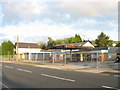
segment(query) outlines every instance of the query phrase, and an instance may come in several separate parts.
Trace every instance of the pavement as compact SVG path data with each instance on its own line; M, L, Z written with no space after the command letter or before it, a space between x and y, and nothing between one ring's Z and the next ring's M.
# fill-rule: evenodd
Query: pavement
M70 71L81 72L96 73L100 73L109 74L113 75L120 76L120 70L113 69L109 68L92 68L88 66L73 65L67 64L59 64L45 63L40 62L36 61L31 61L23 60L21 61L3 61L1 62L10 63L21 64L34 66L37 67L47 68L54 69L65 70Z

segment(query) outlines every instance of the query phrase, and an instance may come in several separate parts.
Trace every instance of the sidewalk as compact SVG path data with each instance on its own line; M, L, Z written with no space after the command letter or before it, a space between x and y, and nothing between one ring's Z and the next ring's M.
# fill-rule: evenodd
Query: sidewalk
M62 70L72 71L81 72L96 73L102 73L106 74L107 72L107 74L116 75L120 76L120 70L117 70L109 68L92 68L88 66L83 66L73 65L63 64L59 64L45 63L33 61L27 61L23 60L25 61L3 61L1 62L11 63L22 64L26 65L30 65L38 67L47 68L55 69Z

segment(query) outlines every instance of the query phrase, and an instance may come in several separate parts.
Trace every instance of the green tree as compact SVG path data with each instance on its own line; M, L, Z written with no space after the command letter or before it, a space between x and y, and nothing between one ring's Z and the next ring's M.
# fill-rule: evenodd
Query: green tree
M75 43L82 42L82 40L80 36L81 35L77 35L77 33L74 38L74 41Z
M70 37L69 40L70 42L68 43L75 43L76 42L75 37Z
M64 40L60 39L56 39L58 40L55 40L55 44L57 45L60 44L64 44Z
M102 32L101 33L95 41L95 42L97 46L97 47L101 47L112 46L112 40L110 40L108 36Z
M2 55L2 46L0 46L0 55Z
M2 46L2 55L13 55L14 53L14 44L10 41L4 41L1 46Z
M83 42L88 42L92 43L89 39L87 40L83 40Z
M69 39L69 43L77 43L82 42L82 40L80 36L80 35L75 34L75 36L74 37L70 37Z
M46 45L43 43L41 43L40 46L41 49L46 49Z
M119 43L114 47L120 47L120 43Z
M48 37L47 45L48 43L47 47L48 46L52 47L56 45L54 40L50 37Z
M72 39L73 38L65 38L64 41L65 44L71 43Z
M75 43L82 42L82 40L80 36L80 35L75 34L75 36L73 37L61 39L54 40L50 37L48 37L48 42L47 43L48 45L46 46L54 46L60 44L64 44Z

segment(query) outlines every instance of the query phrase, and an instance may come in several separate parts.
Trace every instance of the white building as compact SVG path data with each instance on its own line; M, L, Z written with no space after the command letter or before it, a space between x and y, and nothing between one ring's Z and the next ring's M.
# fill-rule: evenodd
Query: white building
M48 58L51 56L51 52L41 52L40 46L36 43L27 43L17 42L19 43L15 43L15 52L19 60L36 60L37 61L45 59L44 60L50 59Z
M24 54L26 53L30 53L28 54L33 53L40 53L41 50L39 45L35 43L27 43L17 42L19 43L15 43L15 50L16 56L18 53L18 59L24 59L25 58Z

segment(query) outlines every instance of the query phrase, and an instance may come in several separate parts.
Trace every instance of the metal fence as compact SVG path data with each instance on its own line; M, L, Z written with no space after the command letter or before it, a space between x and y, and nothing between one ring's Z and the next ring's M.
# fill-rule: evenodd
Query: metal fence
M65 62L65 59L67 63L72 62L90 62L97 61L97 60L102 62L107 61L115 61L117 56L117 54L115 53L102 54L96 53L82 53L82 57L81 54L76 53L72 53L64 54L66 53L61 54L60 52L60 54L56 53L48 54L50 53L46 53L42 54L44 53L34 54L34 53L30 55L26 54L22 55L23 56L19 55L0 55L0 60L18 60L16 59L21 60L25 60L40 61L47 60L47 61L57 63L57 62L61 63Z
M16 60L16 55L0 55L1 59L0 57L0 60L6 61L7 59L7 61L12 60Z
M53 63L58 64L56 63L63 64L79 65L83 66L98 67L106 67L104 68L109 67L114 68L114 63L116 59L117 55L116 53L100 54L102 53L81 53L83 54L79 53L51 53L53 54L46 53L46 54L41 53L39 54L30 54L32 55L24 54L23 56L19 55L18 56L16 55L2 55L0 59L1 60L7 60L11 61L18 60L24 60L37 61L47 63Z

